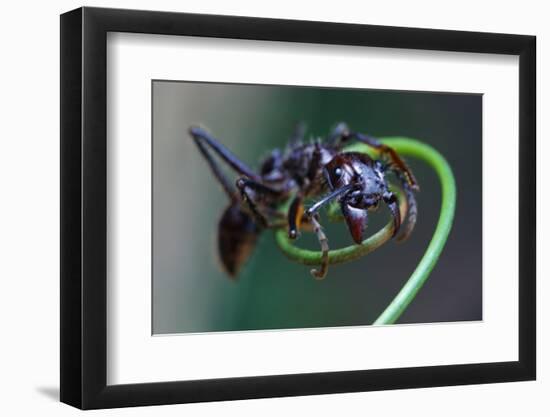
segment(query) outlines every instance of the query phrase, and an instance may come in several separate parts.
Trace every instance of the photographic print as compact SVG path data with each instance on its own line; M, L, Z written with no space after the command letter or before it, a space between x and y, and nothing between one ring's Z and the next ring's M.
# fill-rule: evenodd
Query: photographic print
M153 335L327 327L475 321L482 320L482 95L472 94L190 82L175 80L152 80L153 217ZM457 198L442 195L442 183L455 181ZM417 288L402 289L413 274L422 275ZM449 172L438 172L432 154ZM404 295L406 302L395 298Z
M536 376L536 37L522 35L84 7L61 15L61 278L60 401L82 409L91 409L534 380Z

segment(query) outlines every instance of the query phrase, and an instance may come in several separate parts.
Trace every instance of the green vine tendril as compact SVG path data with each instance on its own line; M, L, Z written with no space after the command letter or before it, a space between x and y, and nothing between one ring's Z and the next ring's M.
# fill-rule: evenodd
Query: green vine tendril
M440 215L435 231L426 251L413 273L396 296L373 324L378 325L394 324L415 297L428 278L438 260L448 238L453 222L456 205L456 188L454 176L449 165L443 156L436 150L430 146L414 139L402 137L388 137L380 140L394 149L401 155L416 158L425 162L434 169L440 180L442 195ZM392 226L390 221L386 226L360 244L329 251L329 264L335 264L347 262L357 259L377 249L391 238ZM285 227L275 230L276 241L283 253L291 260L307 265L319 265L322 255L320 251L314 251L296 247L288 237ZM364 144L357 143L347 147L345 151L365 152L375 157L376 152Z

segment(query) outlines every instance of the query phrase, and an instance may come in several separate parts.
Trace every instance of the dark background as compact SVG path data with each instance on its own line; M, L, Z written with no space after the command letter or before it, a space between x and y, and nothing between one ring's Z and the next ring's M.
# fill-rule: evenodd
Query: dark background
M271 148L284 146L296 122L303 119L309 126L307 137L325 136L338 121L346 121L352 129L378 136L407 136L429 143L446 157L456 177L458 196L455 222L446 246L429 279L397 323L428 323L482 319L482 95L222 84L165 81L153 81L153 334L171 333L364 325L372 323L399 291L419 262L433 234L440 210L440 188L435 172L421 162L409 158L408 162L420 183L418 223L411 237L403 244L389 243L358 261L331 267L325 281L315 281L309 273L310 267L292 263L278 250L271 231L264 232L254 253L236 282L229 281L220 267L216 252L217 222L227 203L225 196L187 132L189 125L203 125L245 162L255 167ZM331 224L324 220L332 249L351 244L345 224ZM379 229L389 218L389 211L381 209L370 217L369 235ZM298 246L318 248L315 238L305 233L298 242Z

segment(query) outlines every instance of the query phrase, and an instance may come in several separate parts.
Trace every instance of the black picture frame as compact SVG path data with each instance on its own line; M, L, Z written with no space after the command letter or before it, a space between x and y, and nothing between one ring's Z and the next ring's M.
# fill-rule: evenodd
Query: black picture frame
M536 377L536 172L535 116L536 100L536 38L532 36L301 21L84 7L61 15L61 351L61 401L79 408L88 409L334 393L532 380ZM121 32L329 44L518 55L519 59L519 294L519 361L505 362L265 376L107 386L106 299L107 190L106 101L106 41L108 32Z

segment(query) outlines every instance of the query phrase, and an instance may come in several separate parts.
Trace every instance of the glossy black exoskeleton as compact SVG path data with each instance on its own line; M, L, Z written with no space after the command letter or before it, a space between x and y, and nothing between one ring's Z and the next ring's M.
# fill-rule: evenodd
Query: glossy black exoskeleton
M328 241L319 222L318 210L331 201L337 200L354 242L360 244L363 240L368 218L368 211L377 208L380 202L385 202L393 217L394 237L402 224L397 196L390 190L386 175L391 172L398 181L406 196L408 220L405 229L398 239L402 240L408 237L416 223L417 209L413 191L418 190L418 185L411 171L400 156L392 149L370 136L350 130L345 123L339 123L325 141L317 140L303 144L305 130L302 124L298 125L285 150L275 149L261 162L259 172L254 171L241 161L202 127L190 127L190 133L230 200L218 224L218 252L224 268L231 277L235 277L253 250L259 233L265 228L287 226L289 238L297 239L302 223L307 224L316 234L323 252L321 269L311 271L315 277L322 278L326 275L328 264ZM343 147L349 140L357 140L379 151L381 159L373 159L364 153L344 152ZM214 159L214 153L240 176L233 184L222 171ZM304 200L321 196L320 200L304 211ZM290 199L288 211L285 216L277 209Z

